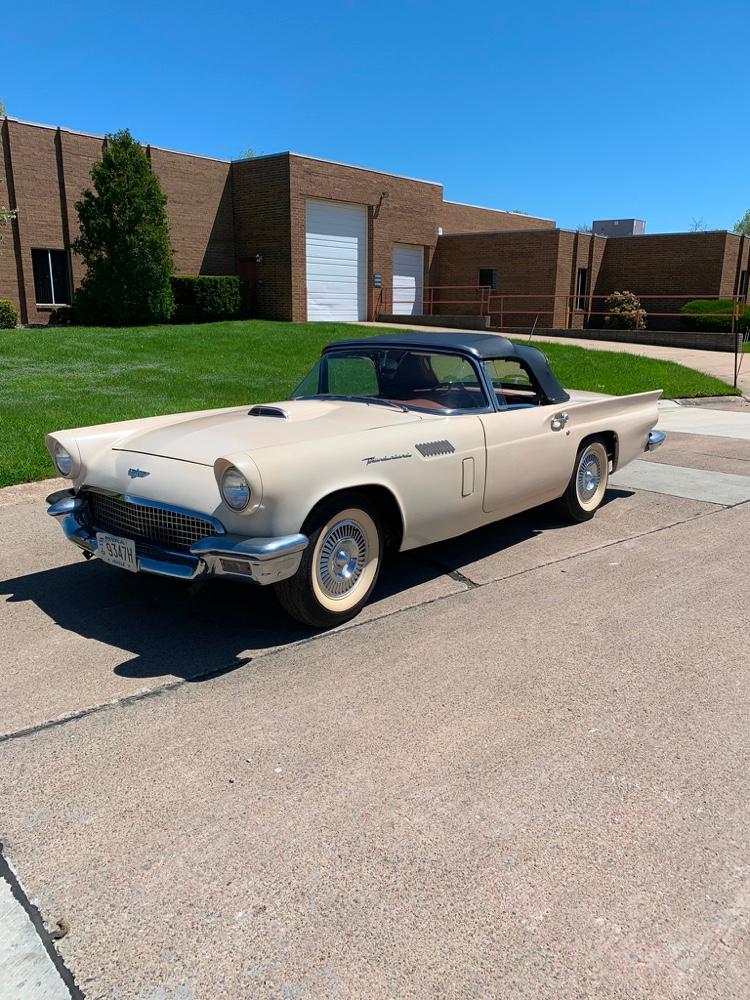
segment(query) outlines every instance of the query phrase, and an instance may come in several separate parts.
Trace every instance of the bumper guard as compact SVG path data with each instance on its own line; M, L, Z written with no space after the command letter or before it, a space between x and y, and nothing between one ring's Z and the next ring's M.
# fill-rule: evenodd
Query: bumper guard
M289 578L297 571L304 551L308 544L307 536L300 534L268 538L257 538L228 534L203 537L191 545L189 553L174 551L135 540L139 571L189 581L212 576L222 576L267 585ZM47 498L48 514L59 519L63 531L67 539L90 556L97 555L96 526L91 523L86 515L88 510L85 494L78 496L72 488L55 492Z
M645 450L648 451L653 451L660 447L666 438L665 432L653 430L649 432Z

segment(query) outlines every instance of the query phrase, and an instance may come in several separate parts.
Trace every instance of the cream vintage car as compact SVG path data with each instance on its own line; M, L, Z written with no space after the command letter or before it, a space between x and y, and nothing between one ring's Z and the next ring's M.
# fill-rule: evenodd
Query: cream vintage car
M291 616L313 627L330 627L356 615L373 591L387 547L403 551L450 538L553 500L569 520L582 521L592 517L604 497L609 473L663 442L664 434L656 431L658 391L619 397L565 391L556 380L542 351L487 333L426 334L409 332L332 343L287 401L160 416L55 432L45 439L58 472L74 486L49 496L49 513L58 519L67 538L84 552L121 569L189 580L213 575L274 586L281 604Z

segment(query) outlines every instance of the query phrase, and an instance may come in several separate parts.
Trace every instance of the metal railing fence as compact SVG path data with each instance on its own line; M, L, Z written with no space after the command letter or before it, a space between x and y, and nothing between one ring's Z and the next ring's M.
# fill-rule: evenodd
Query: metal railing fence
M584 337L586 329L628 330L636 342L639 333L648 331L679 332L700 330L702 316L706 325L712 317L721 316L729 323L724 332L732 335L735 352L735 386L744 347L750 338L750 330L742 318L748 304L748 294L717 295L715 291L710 293L665 292L640 295L633 292L641 307L635 314L635 326L630 326L622 313L606 307L607 295L594 293L506 292L479 285L428 285L413 289L383 287L372 290L370 319L385 315L438 316L472 316L487 317L489 326L495 329L511 328L581 330ZM680 307L695 299L728 301L732 304L728 312L718 314L690 314L688 321Z

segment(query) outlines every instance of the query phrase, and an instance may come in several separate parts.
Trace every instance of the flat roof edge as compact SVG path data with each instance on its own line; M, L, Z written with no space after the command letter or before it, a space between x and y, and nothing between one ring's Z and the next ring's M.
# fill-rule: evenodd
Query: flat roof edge
M289 150L287 155L314 161L348 168L367 172L380 174L384 176L389 176L414 182L442 188L443 184L437 181L421 179L397 173L359 165L352 164L321 157L318 157Z
M26 126L37 128L90 138L103 142L105 136L65 127L29 121L6 115L3 120ZM193 153L182 150L175 150L137 139L142 146L163 152L229 164L230 160L204 154Z
M444 203L494 212L501 214L513 215L525 218L535 219L541 221L555 223L554 219L533 215L523 212L495 208L456 201L443 198Z
M651 239L659 237L667 237L681 236L693 238L720 234L739 237L748 234L737 233L731 230L723 229L711 229L713 230L693 231L673 231L646 233L629 235L607 236L606 239L621 240L632 240Z
M485 230L479 231L465 231L440 234L439 238L474 236L480 237L485 236L528 234L550 234L559 233L563 231L555 227L547 227L533 228L530 227L519 229Z

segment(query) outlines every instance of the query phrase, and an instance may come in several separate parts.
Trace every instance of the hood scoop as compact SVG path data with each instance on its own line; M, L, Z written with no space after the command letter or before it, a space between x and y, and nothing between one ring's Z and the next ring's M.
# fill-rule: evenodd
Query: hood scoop
M288 419L288 413L281 407L270 405L255 405L248 412L248 416L259 417L268 417L282 419Z

